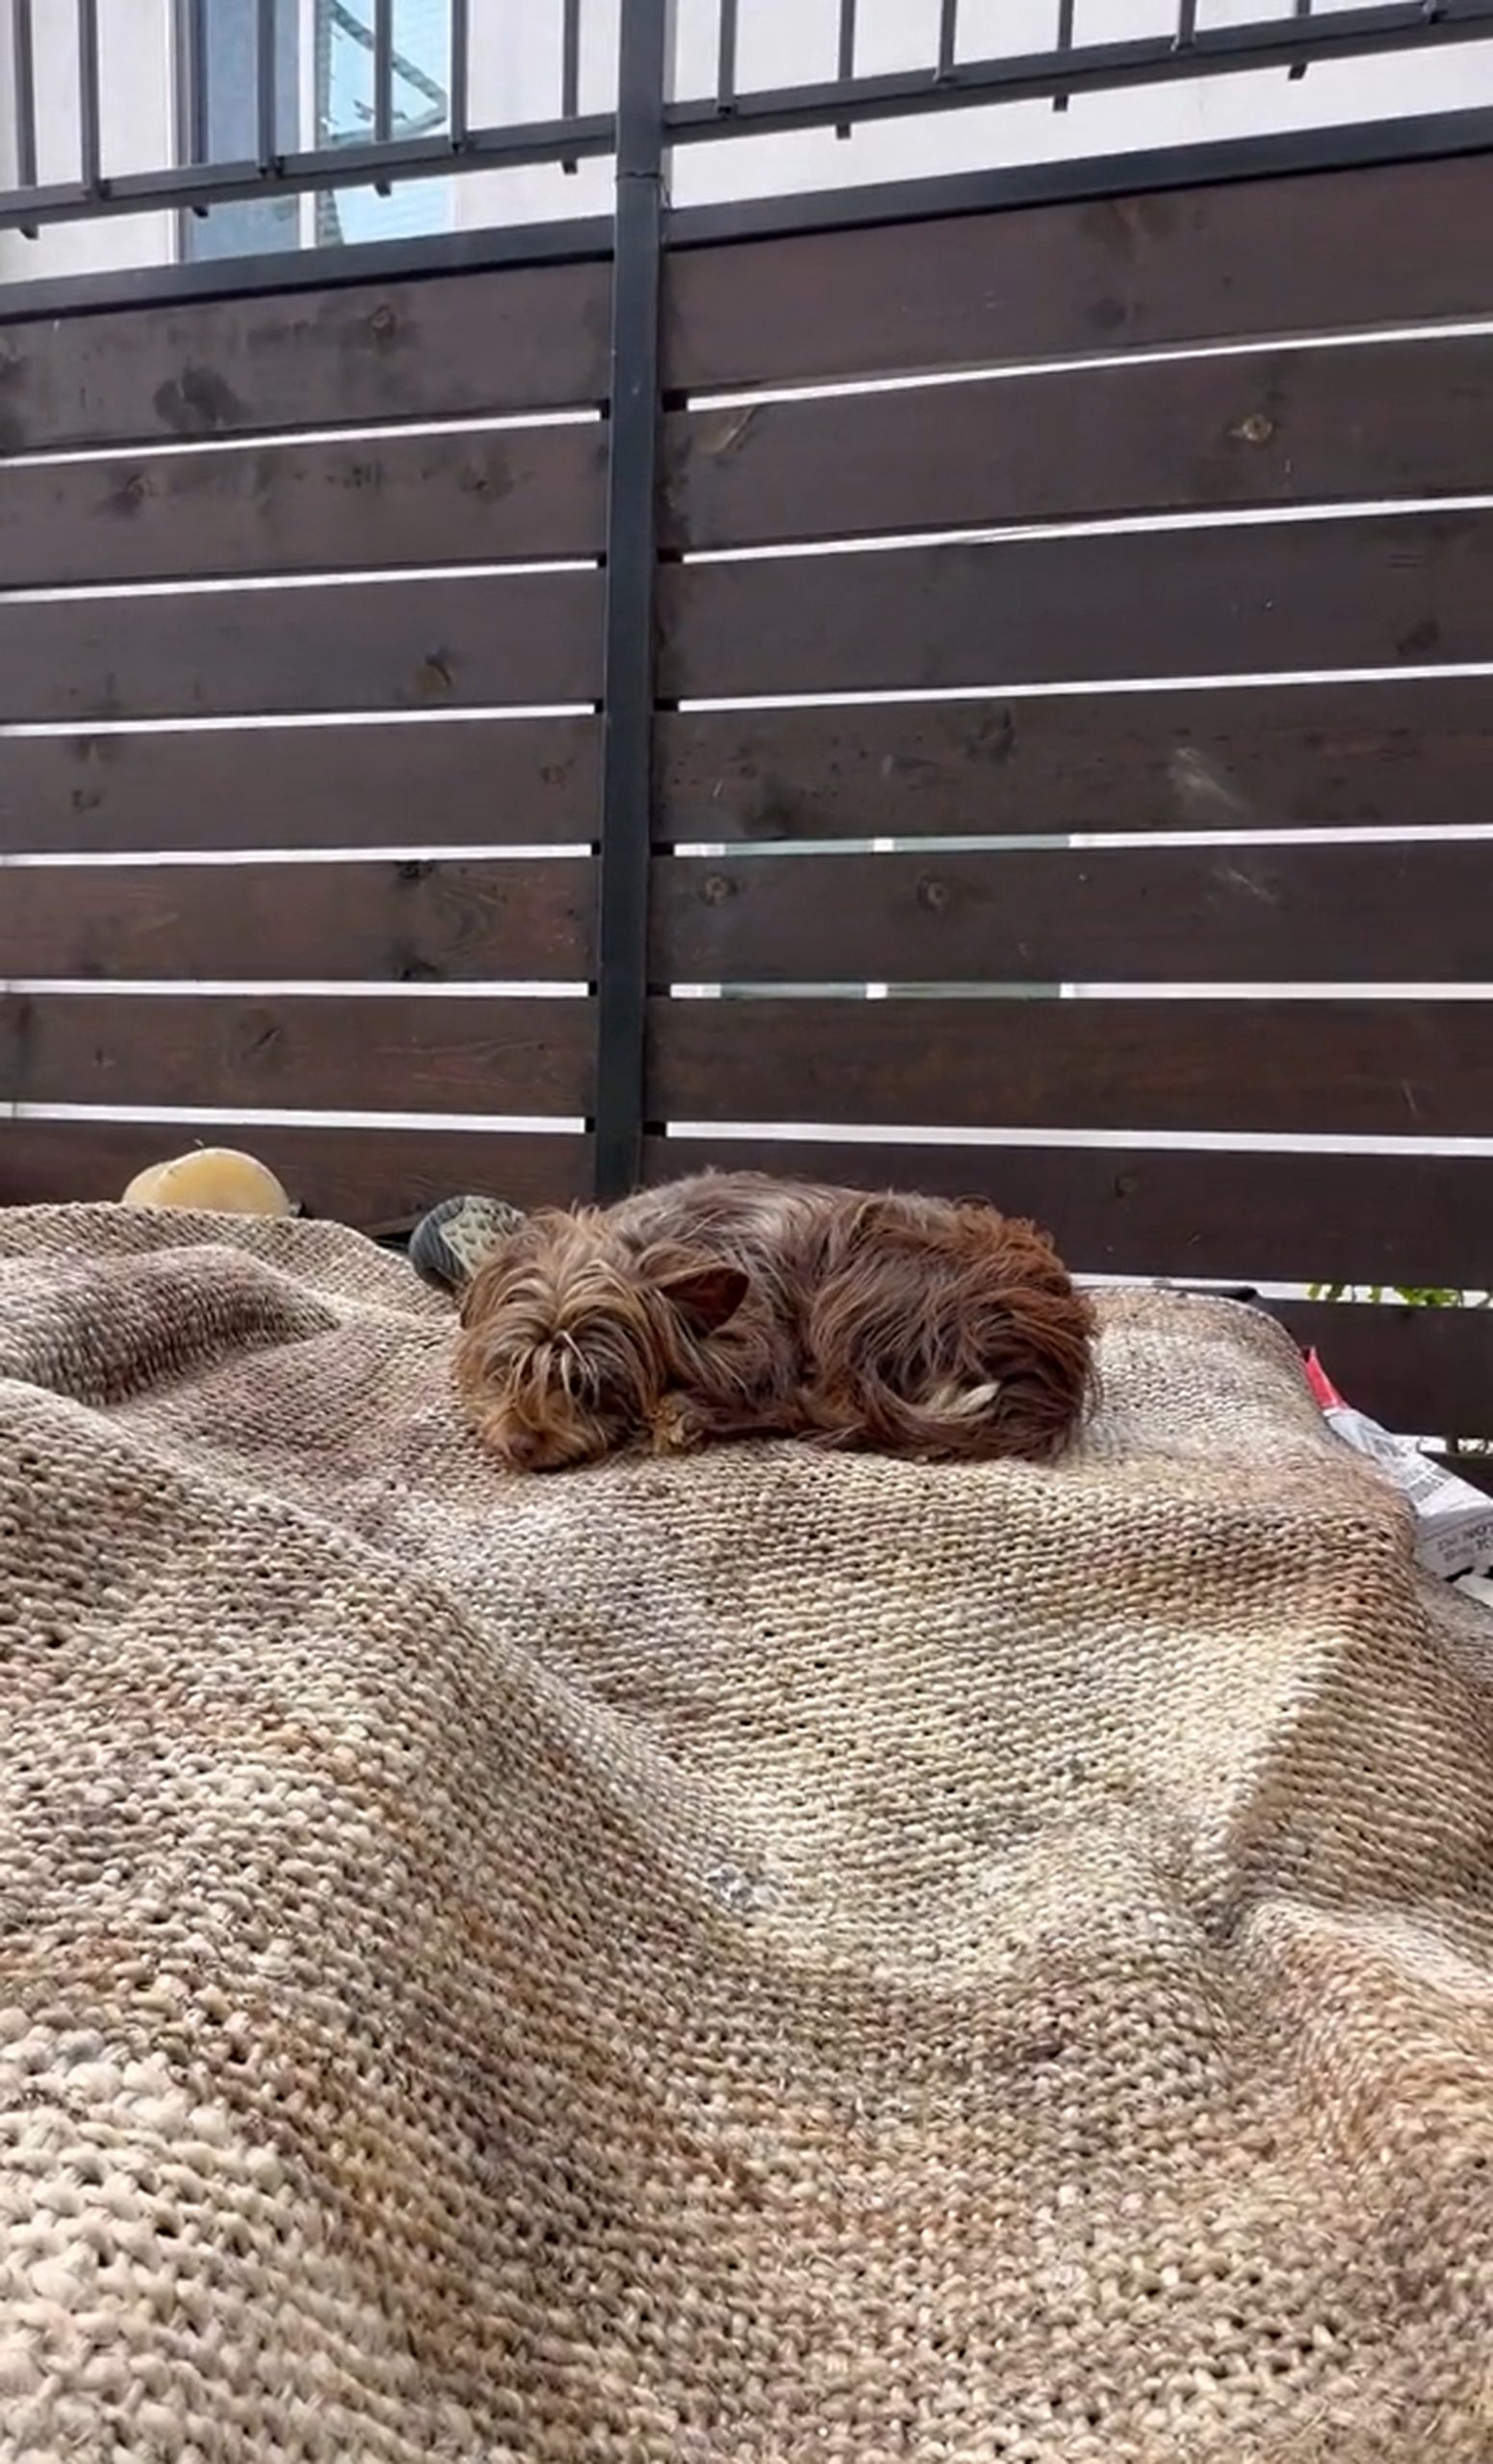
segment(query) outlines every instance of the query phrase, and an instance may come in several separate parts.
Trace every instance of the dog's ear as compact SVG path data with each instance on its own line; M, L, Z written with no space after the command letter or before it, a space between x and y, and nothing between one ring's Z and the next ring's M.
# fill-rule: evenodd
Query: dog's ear
M658 1266L651 1280L694 1334L706 1336L719 1332L734 1315L747 1295L750 1279L742 1268L699 1254L676 1253Z

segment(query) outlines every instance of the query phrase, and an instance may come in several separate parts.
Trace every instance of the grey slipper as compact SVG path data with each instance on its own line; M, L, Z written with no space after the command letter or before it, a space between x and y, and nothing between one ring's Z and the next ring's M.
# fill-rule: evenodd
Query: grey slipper
M423 1218L410 1237L408 1251L411 1264L424 1280L435 1288L457 1294L489 1253L524 1221L523 1211L505 1201L482 1195L461 1194L443 1200Z

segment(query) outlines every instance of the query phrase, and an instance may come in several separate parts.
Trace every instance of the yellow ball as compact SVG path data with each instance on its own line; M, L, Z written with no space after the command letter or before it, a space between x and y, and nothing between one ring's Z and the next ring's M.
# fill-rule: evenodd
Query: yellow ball
M274 1174L250 1155L229 1149L204 1148L141 1171L124 1192L124 1204L231 1214L281 1217L292 1214L292 1201Z

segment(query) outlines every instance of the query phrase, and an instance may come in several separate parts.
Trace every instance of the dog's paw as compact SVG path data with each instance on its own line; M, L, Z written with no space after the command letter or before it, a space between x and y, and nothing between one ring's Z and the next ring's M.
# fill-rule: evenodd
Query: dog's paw
M680 1453L692 1450L701 1445L707 1431L696 1408L682 1396L672 1395L665 1398L653 1418L651 1429L653 1451L662 1454Z

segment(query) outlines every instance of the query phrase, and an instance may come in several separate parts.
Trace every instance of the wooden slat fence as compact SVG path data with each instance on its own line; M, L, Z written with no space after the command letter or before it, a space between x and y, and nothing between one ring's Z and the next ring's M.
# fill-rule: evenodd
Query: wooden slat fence
M1493 1157L1429 1146L1493 1137L1493 843L1464 834L1493 820L1493 588L1492 157L1468 157L701 244L681 230L664 265L645 1158L655 1177L708 1160L988 1194L1046 1219L1080 1270L1189 1278L1486 1287ZM26 1111L0 1142L0 1198L112 1194L141 1163L202 1135L253 1144L317 1211L389 1224L457 1186L563 1201L591 1186L603 726L609 266L605 258L6 323L0 338L0 1091ZM1403 1427L1493 1436L1493 1313L1300 1303L1288 1313L1354 1399Z
M608 265L597 261L109 313L6 328L5 448L0 488L0 721L54 732L0 734L0 1088L36 1116L12 1124L0 1149L4 1199L114 1194L140 1166L199 1137L253 1145L313 1210L374 1226L403 1221L454 1187L496 1181L528 1202L564 1201L589 1186L589 1161L588 1119L594 1076L593 957L598 784ZM155 1109L187 1120L70 1117L77 1109ZM532 1124L494 1133L450 1126L491 1116ZM344 1125L296 1125L296 1116L325 1112Z
M1493 1134L1493 1006L1474 995L1493 986L1493 844L1415 834L1493 821L1493 677L1396 673L1493 663L1493 508L1488 443L1493 332L1445 330L1493 319L1493 273L1475 233L1493 210L1493 163L1473 159L721 245L676 258L666 291L666 376L691 402L666 421L659 689L661 711L653 927L660 982L725 983L756 998L654 1002L649 1111L705 1133L650 1148L656 1174L697 1157L986 1193L1042 1215L1087 1270L1231 1280L1485 1287L1493 1159L1416 1148ZM1286 1313L1366 1407L1422 1431L1493 1432L1493 1319L1483 1313L1298 1304ZM906 697L776 709L788 695ZM1282 833L1344 828L1359 840L1302 844ZM1118 988L1094 998L1018 997L1061 986ZM1386 1155L1330 1151L1341 1138L1394 1142ZM890 985L888 1000L843 997L866 979Z

